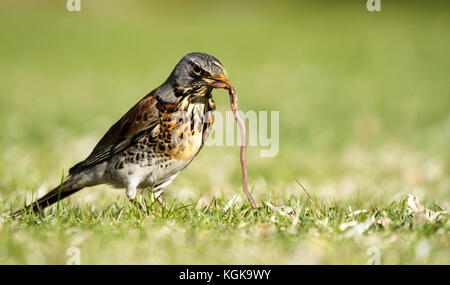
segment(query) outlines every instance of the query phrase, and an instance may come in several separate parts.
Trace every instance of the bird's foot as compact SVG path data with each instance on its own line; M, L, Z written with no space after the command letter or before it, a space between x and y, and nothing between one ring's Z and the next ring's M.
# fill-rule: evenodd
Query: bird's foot
M167 211L165 212L169 212L169 210L165 204L162 198L162 193L160 193L156 198L156 202L163 208ZM155 200L155 198L154 193L152 193L152 194Z
M139 210L141 213L142 214L146 215L147 214L146 209L147 208L143 206L142 203L141 203L134 198L131 198L129 199L130 203L135 204L137 204L137 206Z

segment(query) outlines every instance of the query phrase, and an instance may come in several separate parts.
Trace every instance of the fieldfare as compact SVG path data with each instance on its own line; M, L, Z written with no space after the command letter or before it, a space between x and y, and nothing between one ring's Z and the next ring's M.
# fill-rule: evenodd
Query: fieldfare
M137 189L150 187L154 193L161 191L191 162L201 149L209 134L214 120L213 112L216 108L211 93L214 88L232 88L225 69L218 59L205 53L189 53L180 60L166 81L143 98L134 106L117 122L111 127L95 147L90 155L83 161L70 168L67 180L41 198L15 213L17 215L26 211L37 212L68 196L77 192L84 188L100 184L108 184L118 188L126 188L127 197L131 201L135 200Z

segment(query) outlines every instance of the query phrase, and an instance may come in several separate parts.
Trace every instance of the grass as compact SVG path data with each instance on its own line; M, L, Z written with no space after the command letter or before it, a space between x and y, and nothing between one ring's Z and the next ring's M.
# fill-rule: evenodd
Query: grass
M85 158L110 125L142 97L162 82L182 55L192 51L204 51L217 56L224 64L237 91L241 110L280 111L280 152L273 158L260 157L260 147L249 147L247 159L250 187L259 207L250 211L240 185L239 149L235 147L205 147L188 168L168 187L165 199L170 211L163 210L145 193L146 215L126 201L124 192L100 186L82 191L45 213L44 217L30 216L15 220L2 215L0 225L0 264L66 264L74 247L80 250L82 264L189 264L247 264L311 264L366 264L379 249L380 264L449 264L450 251L448 209L450 178L450 135L449 31L448 2L439 0L428 6L417 1L382 2L382 13L368 13L362 1L306 1L275 3L267 1L188 4L182 1L165 4L142 1L82 1L82 13L67 13L63 3L7 0L0 3L0 130L0 214L18 208L34 196L40 196L60 182L61 172ZM229 110L226 91L215 91L214 96L220 112ZM311 198L295 180L301 181ZM423 206L415 206L413 195Z
M269 264L275 263L288 264L318 263L335 264L364 264L373 262L374 253L368 250L377 250L380 263L445 263L447 255L438 245L445 244L449 227L448 216L437 206L432 216L425 214L425 210L415 212L404 197L384 207L372 207L359 211L352 210L351 206L336 203L331 204L299 194L290 198L281 206L277 206L276 196L260 204L257 210L252 210L249 204L238 199L226 200L220 197L208 201L204 199L182 202L173 201L168 209L160 207L150 196L142 202L144 210L123 200L111 204L83 205L76 207L63 203L59 210L50 210L45 216L27 215L17 220L7 220L2 226L8 228L1 236L2 243L6 245L1 257L12 263L36 263L65 264L71 256L67 250L75 246L80 250L82 264L110 263L115 264L175 264L196 263ZM33 236L33 243L27 240L26 236Z

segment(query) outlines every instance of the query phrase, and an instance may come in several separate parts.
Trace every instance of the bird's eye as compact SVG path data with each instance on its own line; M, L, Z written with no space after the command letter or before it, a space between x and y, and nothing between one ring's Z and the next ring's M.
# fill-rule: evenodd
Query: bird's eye
M195 64L193 66L193 72L197 75L201 75L203 70L201 69L199 65Z

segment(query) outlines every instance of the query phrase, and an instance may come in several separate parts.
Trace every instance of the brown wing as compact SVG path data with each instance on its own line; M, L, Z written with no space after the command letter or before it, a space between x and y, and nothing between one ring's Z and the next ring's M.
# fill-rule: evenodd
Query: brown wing
M112 126L95 147L91 154L83 161L75 165L69 170L69 174L73 175L82 171L92 166L110 159L114 155L124 150L133 143L137 141L150 132L157 124L159 117L159 112L156 106L157 100L154 95L154 91L152 91L134 106L117 122Z

